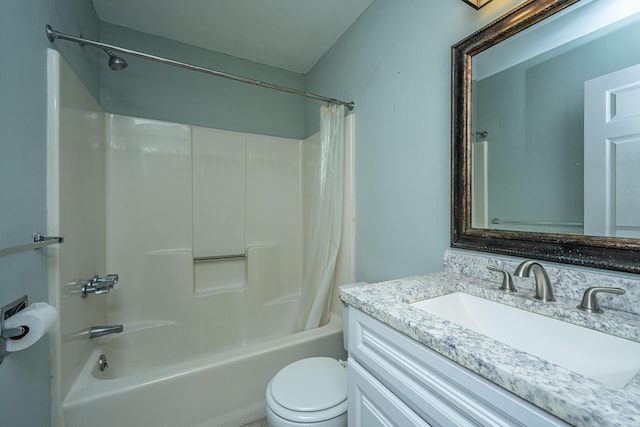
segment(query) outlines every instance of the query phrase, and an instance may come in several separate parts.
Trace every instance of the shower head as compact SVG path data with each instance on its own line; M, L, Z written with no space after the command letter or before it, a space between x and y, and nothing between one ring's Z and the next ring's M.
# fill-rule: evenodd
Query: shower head
M122 58L117 56L111 52L105 49L103 50L106 52L109 57L108 65L111 70L118 71L125 69L128 65L126 61Z

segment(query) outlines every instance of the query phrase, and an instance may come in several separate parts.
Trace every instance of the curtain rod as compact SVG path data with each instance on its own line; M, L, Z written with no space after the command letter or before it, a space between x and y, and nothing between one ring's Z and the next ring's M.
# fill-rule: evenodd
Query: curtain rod
M288 93L313 99L346 106L349 110L353 110L355 106L354 101L348 102L322 96L296 89L286 87L227 73L216 70L174 60L141 52L84 38L80 36L75 36L54 30L50 25L46 25L46 36L51 43L56 39L60 39L77 43L82 46L86 45L110 51L117 52L161 63L220 77L279 91Z

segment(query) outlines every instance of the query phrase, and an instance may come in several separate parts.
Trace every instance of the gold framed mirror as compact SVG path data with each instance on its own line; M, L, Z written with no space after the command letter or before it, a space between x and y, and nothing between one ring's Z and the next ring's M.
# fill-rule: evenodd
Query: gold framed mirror
M634 46L640 31L640 6L626 0L530 0L452 46L452 88L451 247L621 271L640 273L640 189L640 131L611 136L593 127L594 116L606 123L624 119L633 126L640 125L640 102L628 100L640 98L640 56ZM639 85L618 83L618 89L611 90L597 82L621 69L628 70ZM621 59L601 58L586 49L597 45L602 52L619 51ZM616 16L591 25L588 16ZM593 92L603 94L600 104L591 101ZM630 112L622 114L622 101L630 106ZM614 105L598 106L610 102L620 102L618 111ZM599 65L593 69L584 64L590 61ZM544 145L552 147L550 154L543 151ZM582 57L578 65L567 61ZM568 95L568 91L576 92L576 101ZM564 105L564 98L571 99L571 105Z

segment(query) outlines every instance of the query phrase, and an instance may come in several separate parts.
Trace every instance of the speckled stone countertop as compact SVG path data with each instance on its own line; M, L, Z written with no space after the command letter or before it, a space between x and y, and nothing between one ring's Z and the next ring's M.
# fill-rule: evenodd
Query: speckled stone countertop
M501 280L493 275L491 280L460 274L459 268L451 268L461 259L445 255L445 271L426 275L373 284L344 286L340 288L340 298L349 305L364 312L485 378L573 425L582 426L640 426L640 373L622 388L614 388L566 369L450 322L409 305L414 302L455 292L462 292L640 342L640 315L605 307L605 314L594 315L576 309L579 299L570 299L570 295L582 293L574 290L561 297L556 292L556 303L545 303L533 299L533 286L520 285L521 290L513 295L496 290ZM474 261L484 264L482 270L486 269L487 258ZM491 264L503 267L500 263L489 260ZM607 282L611 287L619 284ZM465 258L464 265L469 265Z

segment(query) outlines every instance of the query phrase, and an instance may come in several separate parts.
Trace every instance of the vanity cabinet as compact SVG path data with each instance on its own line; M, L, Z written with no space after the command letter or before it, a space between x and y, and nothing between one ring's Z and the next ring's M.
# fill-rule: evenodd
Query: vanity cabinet
M568 426L564 422L528 402L444 357L377 320L349 306L348 321L348 346L349 356L348 387L348 414L350 427L404 426Z

